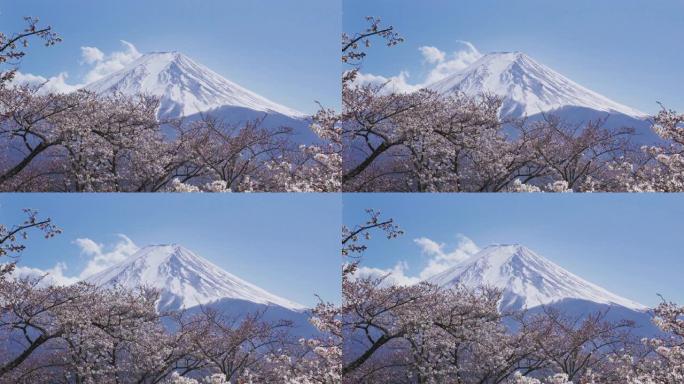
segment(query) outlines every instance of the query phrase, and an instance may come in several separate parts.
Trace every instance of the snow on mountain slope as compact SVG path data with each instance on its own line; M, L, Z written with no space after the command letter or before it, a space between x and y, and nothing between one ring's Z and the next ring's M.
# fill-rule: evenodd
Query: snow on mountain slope
M516 245L494 245L484 248L470 259L428 279L430 282L443 286L463 285L469 287L490 286L504 290L500 308L505 309L517 309L528 308L555 303L570 299L577 299L595 303L621 306L636 311L644 311L646 307L638 303L612 293L571 273L523 246Z
M500 115L508 117L520 117L531 116L567 107L579 107L612 114L622 114L641 121L648 116L644 113L611 100L576 83L546 66L539 63L523 53L518 52L488 53L462 71L449 76L427 87L441 93L461 92L471 96L491 92L504 98Z
M159 52L145 54L121 70L83 87L98 94L122 93L126 95L144 94L161 97L159 116L170 117L188 116L222 107L237 107L262 112L279 114L298 119L305 117L302 113L269 100L230 81L179 52Z
M276 305L295 311L304 310L303 306L270 293L229 273L180 245L172 244L168 245L153 245L142 248L128 259L88 278L87 281L101 287L122 286L128 288L146 286L162 290L158 308L171 309L189 308L201 304L206 304L225 299L237 299L259 304Z

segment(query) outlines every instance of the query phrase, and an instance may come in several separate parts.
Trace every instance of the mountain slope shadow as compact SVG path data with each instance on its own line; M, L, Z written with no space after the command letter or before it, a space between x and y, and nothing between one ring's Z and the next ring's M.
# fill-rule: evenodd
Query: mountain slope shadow
M209 303L188 308L184 310L184 315L189 317L200 314L207 309L214 310L229 319L233 319L239 322L247 316L258 313L261 314L261 320L273 324L282 321L291 322L291 327L288 333L297 338L306 338L320 336L320 332L309 322L310 314L310 310L301 310L297 311L288 309L277 305L269 305L256 303L245 300L226 298ZM176 330L175 324L167 319L163 322L167 328L172 331Z
M652 322L652 314L648 311L640 311L627 308L619 305L598 303L587 300L577 299L563 299L563 300L542 306L533 307L527 310L526 315L528 317L543 314L546 308L553 309L570 318L580 320L586 319L590 315L601 313L605 314L604 320L609 322L616 323L622 321L630 321L634 323L634 327L630 332L635 336L640 337L649 337L662 336L663 332ZM504 323L513 330L517 329L515 323L508 318Z

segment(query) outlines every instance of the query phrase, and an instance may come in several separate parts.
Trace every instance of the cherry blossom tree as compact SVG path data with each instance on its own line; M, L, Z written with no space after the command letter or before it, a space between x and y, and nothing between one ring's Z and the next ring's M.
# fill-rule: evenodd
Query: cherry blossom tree
M202 367L197 361L189 358L192 351L186 341L192 333L187 327L175 333L168 332L160 321L162 316L156 309L158 293L152 290L101 289L85 282L66 286L46 286L38 279L12 279L3 282L0 291L1 310L0 333L4 344L2 361L0 365L0 379L4 382L56 382L109 383L132 382L149 383L158 382L175 372L186 374Z
M38 18L32 17L25 17L24 19L27 24L26 28L21 32L6 34L0 31L0 88L6 83L12 80L16 72L16 68L12 68L8 70L3 70L3 66L16 64L19 61L27 54L25 50L29 45L29 39L36 38L43 40L45 46L51 46L60 42L61 38L54 32L50 26L41 26Z
M329 327L321 318L326 312L323 304L314 310L312 321L321 331L320 335L294 342L287 323L263 321L260 313L248 314L240 319L210 310L194 315L160 312L156 308L158 292L147 289L132 290L120 288L104 289L85 283L62 286L45 286L37 279L7 279L0 284L0 337L3 347L0 351L0 382L126 383L191 382L239 382L270 383L274 382L334 384L340 381L340 341L328 333Z
M371 47L371 38L376 37L380 37L384 39L387 46L393 46L403 42L404 39L396 32L392 26L382 26L381 18L369 16L365 18L369 25L365 30L359 33L352 34L342 33L342 61L349 64L358 65L366 55L365 51L360 47L367 48Z
M30 86L11 82L31 38L40 38L48 47L62 40L50 27L40 27L38 19L26 18L28 25L24 31L8 35L0 33L0 64L13 65L10 69L0 72L0 191L86 191L109 192L196 191L217 192L282 191L327 192L340 191L341 148L336 115L323 107L313 116L311 128L319 139L308 145L295 145L291 128L264 129L259 119L237 126L231 126L210 115L203 116L199 121L159 121L156 116L159 101L144 95L130 96L119 95L101 96L81 90L65 94L48 93L40 86Z
M525 324L524 329L534 330L530 333L529 341L534 347L534 359L544 362L544 370L562 374L568 381L578 381L589 376L593 372L601 372L608 369L611 354L631 348L635 341L631 335L634 326L633 322L625 320L619 321L606 321L608 310L602 312L590 313L583 316L570 316L554 308L544 307L542 313L534 316L530 319L525 319L523 314L521 322Z
M637 148L634 129L630 127L606 127L604 118L577 124L564 121L551 113L536 121L505 119L499 115L501 100L490 95L441 94L425 89L407 93L394 90L390 84L365 84L359 75L363 62L368 59L367 49L374 40L384 41L390 47L404 41L392 27L383 25L378 18L368 17L369 26L362 32L342 35L342 61L350 66L342 75L342 92L343 110L339 116L342 142L342 188L346 191L474 192L517 192L664 191L682 191L682 129L684 117L664 108L654 119L653 129L662 140Z
M201 190L210 192L245 191L337 191L340 186L338 169L341 159L333 142L296 148L291 141L291 129L285 128L272 130L261 128L259 120L233 127L208 115L198 121L157 121L158 99L117 95L105 97L82 91L65 94L42 94L37 87L20 86L0 88L0 140L0 146L6 149L0 159L0 188L5 190L50 191L184 191ZM316 124L330 124L321 117ZM169 136L164 130L172 130Z
M625 383L630 384L653 383L676 383L684 380L684 308L671 302L663 302L653 310L654 314L654 322L663 332L662 336L642 339L643 344L646 349L645 353L637 354L628 352L618 353L611 356L612 362L612 369L590 376L596 383Z
M262 319L263 312L248 314L240 319L234 316L228 316L215 310L204 308L196 326L199 330L192 339L194 354L196 359L205 362L204 370L215 371L214 375L220 374L228 383L263 371L269 355L285 348L288 342L288 333L291 323L284 321L270 323Z
M3 262L0 266L0 283L4 280L7 274L11 273L15 267L17 259L21 253L25 250L26 245L21 242L28 239L30 230L37 230L42 232L45 238L51 238L63 231L55 225L50 218L40 218L37 211L30 209L24 209L27 218L22 223L9 226L0 222L0 258L4 257L8 257L12 259L9 263Z
M238 317L205 307L199 313L189 314L184 311L158 311L159 291L150 288L126 289L121 287L103 288L84 282L67 285L44 284L44 276L23 278L12 275L13 263L0 274L0 383L225 383L229 382L323 384L339 383L341 378L341 340L335 305L322 302L311 310L311 322L318 331L315 335L295 341L291 333L291 324L286 321L265 321L262 312L244 314ZM23 242L31 231L41 231L48 239L61 232L49 219L40 219L36 211L26 210L27 219L19 225L0 225L0 256L16 257L27 248Z
M343 189L354 191L501 191L518 176L528 176L530 170L525 168L532 162L527 157L525 142L509 142L498 115L501 100L488 94L473 98L458 94L446 96L426 89L407 94L388 91L386 85L360 84L356 81L361 64L366 55L358 43L362 40L367 48L372 37L384 37L389 47L403 41L391 27L380 27L379 19L369 18L370 26L366 31L353 35L343 35L343 62L352 64L352 68L344 73L342 96L344 109L341 118L343 149Z
M633 151L630 141L634 133L634 129L628 128L609 129L604 127L605 120L590 121L585 124L571 124L553 115L548 115L541 121L521 125L519 129L529 146L529 157L535 171L532 177L527 177L524 182L536 179L542 181L546 179L549 183L562 182L566 189L581 190L584 184L593 180L598 180L610 177L607 173L610 163L623 158ZM553 187L545 189L554 191Z
M655 145L645 145L641 147L641 153L631 158L618 159L610 163L612 173L610 178L594 182L589 188L596 190L640 192L681 192L684 188L684 163L682 156L684 152L684 139L683 135L684 115L679 115L674 110L662 109L654 119L654 129L663 141Z
M343 340L343 383L506 383L510 384L671 383L680 381L682 376L682 325L684 309L672 303L664 303L653 310L655 323L664 333L639 341L631 334L635 324L629 321L608 321L608 311L579 315L570 315L552 307L543 307L541 311L503 311L499 309L500 291L486 287L467 288L462 286L443 288L425 282L408 285L387 284L386 277L357 276L362 254L369 251L365 240L374 232L385 233L389 239L396 237L400 231L392 219L382 219L376 211L368 210L369 219L361 224L342 227L342 250L347 260L343 273L343 301L340 306L330 307L331 319L339 319Z
M75 109L78 105L77 97L73 95L61 95L53 97L39 96L35 87L24 86L18 87L0 87L0 136L3 152L0 168L0 185L5 189L21 189L23 184L29 184L37 177L35 172L25 178L19 175L36 162L38 157L63 142L64 138L61 131L51 129L50 119L54 118L67 111ZM7 187L8 182L11 186Z

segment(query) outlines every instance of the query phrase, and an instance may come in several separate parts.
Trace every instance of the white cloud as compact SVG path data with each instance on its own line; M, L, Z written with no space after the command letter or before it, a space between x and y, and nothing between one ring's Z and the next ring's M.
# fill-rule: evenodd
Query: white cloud
M480 250L478 246L470 239L462 234L457 234L458 242L455 248L449 251L446 250L446 245L442 243L438 243L430 239L423 237L413 240L419 247L420 245L423 254L430 257L426 267L420 273L420 278L425 279L432 276L468 259Z
M104 60L105 55L102 51L95 47L82 46L81 49L81 53L83 61L87 64L92 64Z
M90 239L86 238L78 238L71 243L78 245L81 249L81 254L97 254L101 253L102 247L103 246Z
M446 53L442 51L435 47L429 46L423 46L419 48L424 58L427 63L434 64L439 63L444 61L446 57Z
M134 254L139 248L132 240L125 235L119 234L119 241L111 245L107 246L98 243L88 238L82 238L76 239L73 243L79 247L82 256L89 257L86 265L80 273L68 277L65 273L68 269L66 263L60 262L50 269L43 269L21 266L17 266L11 275L16 278L42 278L41 285L68 285L85 279L90 276L122 261Z
M99 49L95 47L81 47L81 64L91 67L84 76L81 83L67 84L68 73L63 72L53 77L48 78L41 76L28 73L17 73L13 82L17 84L26 84L34 86L42 85L41 91L45 93L53 92L58 93L67 93L78 89L92 82L96 81L122 69L142 55L132 43L122 40L123 50L110 53L106 55Z
M398 76L391 77L389 78L377 75L362 73L358 74L355 80L356 84L365 84L384 85L384 91L388 93L408 93L416 91L420 89L420 86L416 85L412 85L408 83L409 73L403 70Z
M409 93L428 86L433 83L443 79L447 76L461 72L483 56L472 43L459 40L460 49L448 54L436 47L430 46L423 46L418 49L422 54L424 63L429 66L427 75L425 77L424 81L414 84L410 84L408 80L409 76L407 71L402 71L396 76L388 77L366 73L359 73L356 82L360 84L365 84L369 83L374 84L388 84L388 92Z
M119 234L120 241L115 244L110 250L105 251L105 246L87 238L80 238L75 240L74 244L78 245L81 249L81 254L90 257L86 266L79 276L82 279L86 278L124 260L136 252L139 248L134 244L132 240L123 234Z
M422 254L429 257L425 266L418 274L414 275L408 274L408 265L402 261L398 262L393 268L386 269L363 266L359 267L355 275L357 277L384 277L383 285L410 285L415 284L428 278L468 259L481 250L472 240L461 234L457 234L458 241L455 247L449 250L446 244L437 242L425 237L414 239L414 242L420 247Z
M452 55L447 59L438 62L436 66L429 72L423 84L428 85L440 80L450 75L461 72L473 63L482 57L482 54L476 49L474 45L466 41L458 41L462 46L463 48L452 53Z
M39 286L48 286L55 285L59 286L68 285L75 283L80 280L76 277L69 277L64 275L64 272L67 268L65 263L57 263L54 267L46 270L41 270L41 269L22 266L17 266L11 275L16 278L30 278L32 279L41 278Z
M92 62L96 65L86 74L84 79L86 84L96 81L106 76L122 69L127 65L141 56L141 54L132 43L122 40L120 41L124 46L124 50L111 53L110 55L104 56L99 60ZM87 61L86 52L83 48L92 48L90 47L82 47L82 53L83 59Z
M48 78L31 74L28 74L17 72L13 81L18 84L23 84L33 86L41 86L41 93L68 93L80 88L81 85L73 85L67 84L68 74L65 72L61 73L56 76Z
M383 269L363 266L359 267L354 276L357 277L367 277L384 278L382 285L386 286L399 285L411 285L416 284L422 280L417 277L412 277L405 275L408 268L405 262L400 262L390 269Z

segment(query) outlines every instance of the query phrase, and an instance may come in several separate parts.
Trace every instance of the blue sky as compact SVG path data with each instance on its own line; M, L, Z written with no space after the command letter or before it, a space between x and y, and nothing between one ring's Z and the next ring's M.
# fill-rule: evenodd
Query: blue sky
M670 108L684 110L684 97L681 86L684 82L684 52L681 48L681 42L684 37L684 2L677 0L648 1L644 0L585 0L563 1L533 0L506 1L490 0L373 0L344 0L343 26L346 32L358 32L365 26L363 16L380 16L386 24L395 26L407 41L390 49L376 43L363 66L364 72L390 77L407 70L411 83L420 83L425 79L431 66L425 63L418 48L422 46L433 46L448 53L464 49L459 40L471 42L482 53L498 51L521 51L575 81L618 102L648 113L659 111L658 100Z
M98 47L104 54L122 50L120 40L131 42L142 53L154 51L181 51L231 80L278 103L309 113L315 111L317 100L329 106L338 106L340 97L339 72L339 38L341 26L341 3L337 1L304 0L290 1L268 0L128 0L106 1L72 0L0 0L0 28L4 32L16 31L23 27L22 16L37 16L50 25L64 38L64 42L48 49L34 44L29 55L20 66L22 72L49 77L68 71L70 83L80 83L89 68L81 62L81 46Z
M66 276L77 276L90 258L82 253L75 240L87 238L105 246L103 251L111 251L113 244L122 241L116 234L125 234L138 246L165 243L179 243L228 271L273 293L306 305L317 304L316 293L326 300L337 301L340 295L339 232L341 216L340 196L331 194L103 194L0 194L0 222L7 224L23 221L22 208L37 209L43 217L51 217L65 233L48 240L34 234L27 243L28 247L18 265L48 270L61 261L67 265Z
M429 258L413 240L424 237L445 245L444 251L452 251L459 242L459 234L466 236L480 247L495 243L520 243L572 272L613 292L646 305L656 305L659 301L657 294L662 294L666 299L684 303L684 282L681 277L684 266L684 249L682 245L682 219L684 215L684 196L677 194L428 194L346 194L344 198L344 221L348 226L359 223L366 219L364 208L379 209L386 218L392 217L407 233L401 237L390 241L376 235L362 261L367 266L389 270L401 261L406 262L406 275L415 276L427 265Z

